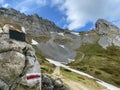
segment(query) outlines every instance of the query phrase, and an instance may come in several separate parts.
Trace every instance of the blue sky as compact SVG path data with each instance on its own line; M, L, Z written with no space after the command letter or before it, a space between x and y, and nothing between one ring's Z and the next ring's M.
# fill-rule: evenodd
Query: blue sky
M19 10L19 11L28 15L28 14L32 14L36 13L40 16L47 19L52 21L58 26L62 28L71 30L80 31L84 31L88 30L95 27L94 26L94 25L97 19L102 18L107 20L117 25L118 26L120 26L120 0L0 0L0 5L1 7L12 8Z

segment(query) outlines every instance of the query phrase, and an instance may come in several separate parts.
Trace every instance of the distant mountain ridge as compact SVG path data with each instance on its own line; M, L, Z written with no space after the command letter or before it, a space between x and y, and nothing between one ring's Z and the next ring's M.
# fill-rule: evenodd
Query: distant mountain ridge
M14 9L10 8L8 9L4 8L0 8L0 22L1 26L2 26L7 23L10 23L18 25L24 27L26 29L27 35L29 42L33 39L39 42L38 49L40 49L43 54L48 57L63 62L69 62L74 59L74 58L76 54L75 49L79 47L80 46L79 41L79 37L75 35L70 33L70 32L65 30L58 27L52 22L42 18L43 17L40 17L36 14L32 15L28 15L28 16Z
M77 35L68 30L65 30L58 27L52 22L42 18L43 17L39 17L37 14L31 15L25 15L24 13L20 13L20 12L14 9L10 8L8 9L4 8L0 8L0 22L1 26L2 26L7 23L10 23L25 27L27 33L27 37L29 42L33 39L37 41L39 43L37 46L38 48L46 57L51 58L58 61L66 63L70 62L74 60L76 55L76 49L80 47L82 45L88 43L97 43L103 47L104 48L105 48L112 45L120 46L120 30L118 27L103 19L101 19L97 20L95 29L91 30L90 30L87 32L82 32Z

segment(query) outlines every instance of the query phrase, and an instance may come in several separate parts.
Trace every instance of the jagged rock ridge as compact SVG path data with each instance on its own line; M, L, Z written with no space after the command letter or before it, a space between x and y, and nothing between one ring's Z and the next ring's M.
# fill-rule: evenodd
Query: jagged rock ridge
M96 43L96 42L104 48L105 48L108 46L113 45L120 46L120 31L118 27L103 19L101 19L97 20L95 29L91 30L87 32L80 33L80 36L75 35L67 31L56 26L54 23L40 17L36 14L32 15L28 15L28 16L15 10L10 8L11 9L0 8L0 22L2 26L6 23L10 23L18 25L25 27L27 34L27 36L29 40L33 39L37 41L39 43L37 46L38 48L46 57L51 58L58 61L66 63L70 62L74 59L76 55L76 51L75 50L81 45L85 43Z
M81 42L80 41L80 37L70 33L69 31L66 31L56 26L54 23L40 17L36 14L32 15L28 15L28 16L15 10L10 8L11 9L0 8L0 22L2 26L7 23L15 24L20 26L25 27L27 34L29 40L33 39L32 38L38 42L39 42L38 49L40 49L41 52L48 57L66 63L71 62L69 61L74 60L74 58L76 54L75 49L79 47Z

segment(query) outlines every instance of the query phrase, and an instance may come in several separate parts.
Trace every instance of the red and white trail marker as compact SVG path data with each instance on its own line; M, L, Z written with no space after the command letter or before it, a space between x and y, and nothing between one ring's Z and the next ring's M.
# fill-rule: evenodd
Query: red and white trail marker
M41 78L40 73L30 73L26 75L26 79L29 80L40 79Z

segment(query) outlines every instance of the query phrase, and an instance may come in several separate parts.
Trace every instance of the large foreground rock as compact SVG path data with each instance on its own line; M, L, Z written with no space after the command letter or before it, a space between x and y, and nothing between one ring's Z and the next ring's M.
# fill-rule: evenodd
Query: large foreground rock
M14 40L8 38L7 35L1 34L0 37L0 90L42 90L40 89L41 87L40 66L35 55L35 52L31 45L27 44L26 42L22 42Z
M70 89L65 86L64 85L61 79L59 78L55 80L54 80L50 77L44 74L42 74L42 90L68 90Z

